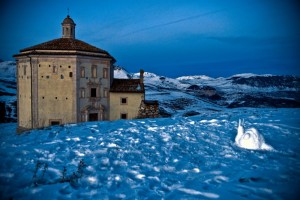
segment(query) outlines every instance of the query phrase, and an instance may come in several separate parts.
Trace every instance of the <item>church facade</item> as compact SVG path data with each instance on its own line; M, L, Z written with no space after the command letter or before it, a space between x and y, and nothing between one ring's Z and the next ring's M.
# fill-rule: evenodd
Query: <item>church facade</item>
M14 56L17 62L17 92L18 104L17 108L18 120L18 128L20 131L30 129L45 127L52 125L90 121L112 120L123 119L132 119L137 117L137 111L145 96L144 84L142 80L142 73L141 79L133 80L114 80L113 73L113 66L115 59L106 51L86 43L75 38L75 22L68 16L62 21L62 37L30 47L20 50L20 53ZM132 82L138 82L135 89L126 89L121 91L121 96L116 95L119 90L117 85L128 88ZM132 101L136 102L134 106L128 106ZM127 109L121 109L122 101ZM127 103L124 102L127 97Z

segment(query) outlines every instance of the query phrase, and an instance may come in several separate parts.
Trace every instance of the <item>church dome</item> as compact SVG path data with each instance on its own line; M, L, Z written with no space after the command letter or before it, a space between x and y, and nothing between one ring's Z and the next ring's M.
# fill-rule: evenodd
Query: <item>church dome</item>
M72 18L71 19L69 15L67 15L67 17L63 20L62 24L75 24Z

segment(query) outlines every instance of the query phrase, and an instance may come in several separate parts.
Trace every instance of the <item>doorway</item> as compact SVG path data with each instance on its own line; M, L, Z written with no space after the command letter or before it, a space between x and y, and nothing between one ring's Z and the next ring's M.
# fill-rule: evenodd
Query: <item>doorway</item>
M89 116L89 121L98 121L98 113L90 113Z

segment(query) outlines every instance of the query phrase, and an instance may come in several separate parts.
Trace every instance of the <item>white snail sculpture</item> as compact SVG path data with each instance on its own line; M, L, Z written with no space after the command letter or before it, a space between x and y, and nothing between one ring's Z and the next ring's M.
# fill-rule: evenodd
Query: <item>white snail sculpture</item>
M242 148L254 150L260 150L258 149L265 150L273 150L273 148L271 146L266 144L262 135L254 128L253 127L245 130L243 126L245 121L239 120L237 131L237 136L236 134L235 141L236 145Z

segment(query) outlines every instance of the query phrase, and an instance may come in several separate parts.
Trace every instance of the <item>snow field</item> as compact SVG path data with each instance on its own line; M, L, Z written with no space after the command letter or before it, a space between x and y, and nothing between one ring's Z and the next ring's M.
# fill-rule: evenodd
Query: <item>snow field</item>
M27 199L160 199L192 199L196 198L213 199L238 199L242 198L251 199L281 199L285 197L292 197L297 191L292 189L299 183L300 162L297 157L299 150L299 109L236 109L221 112L205 113L189 118L172 118L74 124L50 127L42 130L36 130L20 135L14 134L15 124L1 124L1 142L0 185L2 198ZM245 119L245 128L256 127L263 136L266 142L274 147L276 151L248 150L240 148L236 145L234 139L236 135L239 117ZM65 169L65 178L61 178Z

